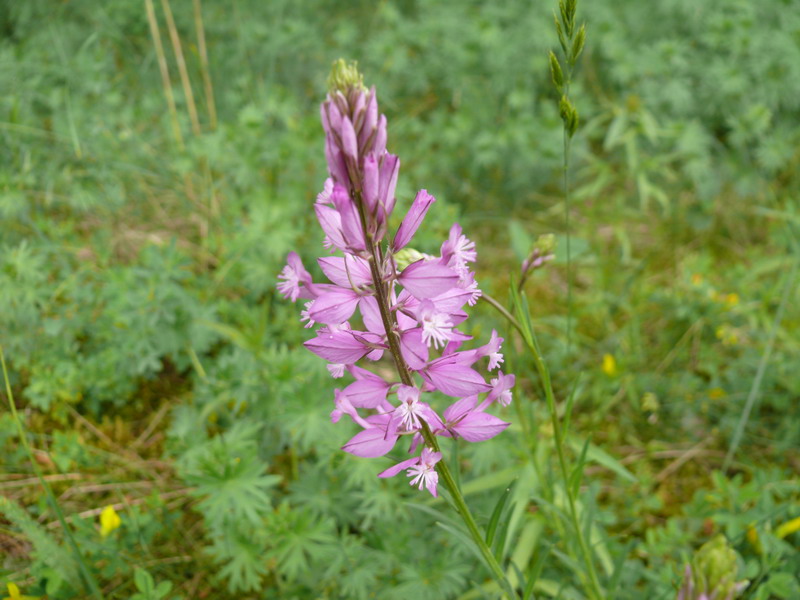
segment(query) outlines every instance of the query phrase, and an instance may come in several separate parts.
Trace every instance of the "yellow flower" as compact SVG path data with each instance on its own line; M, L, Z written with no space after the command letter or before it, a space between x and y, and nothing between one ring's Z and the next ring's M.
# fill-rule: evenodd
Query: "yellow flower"
M613 355L609 354L605 354L603 357L602 366L602 371L611 378L617 374L617 368L616 361Z
M724 298L724 302L729 308L738 305L740 300L738 294L734 293L728 293Z
M121 519L113 507L110 505L104 508L100 514L101 534L104 538L121 525Z
M715 400L721 399L726 397L726 391L719 387L716 387L709 390L708 395L710 399Z
M698 286L702 284L703 280L703 279L702 275L698 273L694 273L691 277L691 281L693 285Z
M793 533L800 531L800 517L796 518L782 524L776 529L775 534L778 538L784 538Z
M763 554L763 547L761 543L760 538L754 524L749 524L746 533L746 538L757 554Z
M9 595L1 600L39 600L39 597L37 597L22 595L17 585L13 583L7 583L7 587Z

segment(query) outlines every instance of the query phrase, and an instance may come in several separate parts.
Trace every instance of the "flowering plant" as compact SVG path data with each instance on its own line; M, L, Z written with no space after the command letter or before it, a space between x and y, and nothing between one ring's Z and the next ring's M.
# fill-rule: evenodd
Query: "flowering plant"
M346 371L355 381L334 392L333 423L346 415L363 428L342 449L359 457L379 457L388 453L403 435L410 437L410 454L422 446L422 452L381 472L379 477L391 477L406 469L413 484L437 497L441 454L436 437L461 438L469 442L485 441L501 433L509 424L486 411L496 402L508 406L515 378L500 371L502 338L494 330L487 344L465 351L460 346L471 338L457 328L469 318L463 307L475 304L481 293L469 264L477 260L475 246L455 223L437 256L425 255L407 248L436 198L420 189L394 235L387 239L388 223L396 204L395 191L400 164L398 157L388 152L386 116L379 114L375 89L366 90L354 65L336 62L329 81L329 93L321 108L329 175L314 207L329 254L316 259L330 283L315 283L296 252L290 253L277 287L286 298L307 300L301 316L307 327L319 325L315 337L305 343L308 349L329 362L328 369L334 378L343 378ZM356 363L379 360L388 353L398 375L390 381ZM423 394L436 391L455 400L440 414L425 400ZM474 366L484 358L496 376L488 383ZM358 312L360 325L353 322Z

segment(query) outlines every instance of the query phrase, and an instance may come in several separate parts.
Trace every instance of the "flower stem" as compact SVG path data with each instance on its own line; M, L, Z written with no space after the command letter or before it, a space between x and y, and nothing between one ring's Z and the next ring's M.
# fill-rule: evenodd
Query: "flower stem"
M368 231L361 192L356 191L354 196L362 221L362 225L365 235L367 250L371 259L370 266L378 307L386 334L390 352L394 360L397 371L403 384L410 386L414 385L411 373L402 355L399 342L396 319L390 308L389 295L389 285L384 280L380 249ZM441 459L437 464L437 470L472 538L491 571L492 575L510 600L517 598L496 558L487 544L464 498L445 461ZM426 445L437 452L441 451L438 443L426 422L422 421L421 433Z
M558 415L550 374L541 354L531 335L526 333L521 324L511 313L496 300L484 294L483 298L503 315L514 328L519 332L532 356L544 390L548 409L554 434L559 467L568 502L571 524L574 529L589 578L587 589L592 600L601 600L605 597L601 588L590 549L582 528L577 510L575 495L569 483L569 475L564 448L564 435Z

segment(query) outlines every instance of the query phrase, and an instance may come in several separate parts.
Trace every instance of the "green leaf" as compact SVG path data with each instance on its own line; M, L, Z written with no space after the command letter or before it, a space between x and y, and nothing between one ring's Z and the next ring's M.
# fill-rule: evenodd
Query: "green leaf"
M638 482L637 478L616 459L605 451L593 444L589 444L586 456L587 460L598 464L610 470L625 480L631 483ZM580 451L582 445L579 439L575 437L571 437L567 440L570 446L576 452Z
M511 492L514 482L512 481L507 487L505 491L501 494L496 504L489 521L486 533L486 544L491 547L501 514Z
M155 587L153 578L148 571L138 567L136 567L134 573L134 582L138 590L144 594L148 599L152 597Z

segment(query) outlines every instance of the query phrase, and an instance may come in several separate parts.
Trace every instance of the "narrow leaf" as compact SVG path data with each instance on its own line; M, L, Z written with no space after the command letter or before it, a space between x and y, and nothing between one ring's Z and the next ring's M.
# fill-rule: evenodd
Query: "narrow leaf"
M491 547L495 534L496 528L497 528L500 516L504 508L510 494L512 486L515 483L512 481L501 495L497 502L490 518L486 533L486 544Z

